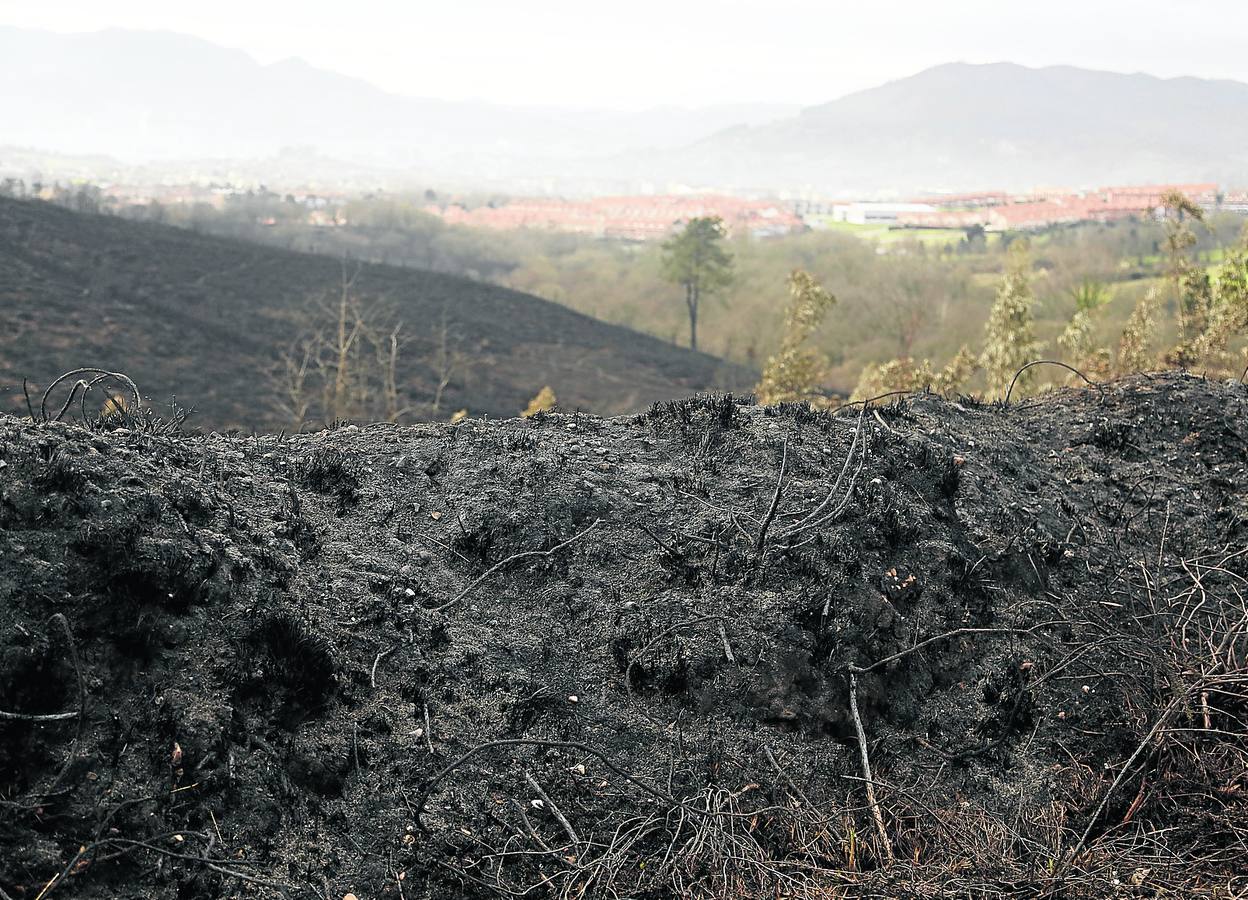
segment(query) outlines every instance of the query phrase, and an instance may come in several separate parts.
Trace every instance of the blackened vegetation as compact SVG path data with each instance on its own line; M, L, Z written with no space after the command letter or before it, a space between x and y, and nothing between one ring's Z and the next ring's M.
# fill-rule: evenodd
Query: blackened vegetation
M1243 875L1248 798L1248 388L1156 375L1011 407L920 397L829 413L794 404L761 409L723 395L663 404L629 421L552 412L528 421L334 431L291 439L176 435L0 420L0 897L469 897L1220 896Z
M215 507L213 499L201 486L189 480L174 481L165 487L163 495L170 507L188 523L201 526L209 524L214 519Z
M825 430L829 429L834 414L826 409L812 407L810 403L806 401L799 402L782 402L765 409L765 414L788 420L799 426L813 426Z
M81 468L69 454L61 450L42 448L42 452L46 459L41 469L35 477L35 484L46 491L70 494L82 490L87 480Z
M696 448L698 457L702 457L717 446L725 433L731 431L738 423L738 406L745 402L729 394L708 394L686 399L660 402L654 404L645 417L659 434L674 435L687 447Z
M321 711L334 689L337 670L329 642L296 614L288 611L260 613L261 619L246 636L236 658L235 680L242 694L276 696L281 702L297 705L299 713Z
M279 515L281 522L276 533L290 540L297 550L302 561L310 559L319 554L322 544L320 532L314 523L303 514L303 505L297 491L291 488Z
M181 406L175 397L171 397L167 403L158 408L146 403L139 408L106 408L83 422L89 428L102 431L127 430L156 435L197 435L199 430L188 426L188 422L195 414L195 408ZM161 412L159 408L165 408L167 412Z
M358 501L360 481L357 464L345 453L335 448L320 448L296 462L295 474L299 484L319 493L337 498L340 512Z

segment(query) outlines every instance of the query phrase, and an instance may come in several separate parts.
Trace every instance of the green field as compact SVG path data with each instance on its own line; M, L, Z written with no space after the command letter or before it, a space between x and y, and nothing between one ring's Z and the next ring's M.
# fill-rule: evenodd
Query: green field
M887 244L917 242L927 245L945 246L958 243L965 238L966 232L961 229L950 229L938 228L922 229L900 228L879 224L868 224L862 225L834 220L829 216L823 217L810 217L816 230L828 231L848 234L859 238ZM999 240L999 235L987 235L990 242Z

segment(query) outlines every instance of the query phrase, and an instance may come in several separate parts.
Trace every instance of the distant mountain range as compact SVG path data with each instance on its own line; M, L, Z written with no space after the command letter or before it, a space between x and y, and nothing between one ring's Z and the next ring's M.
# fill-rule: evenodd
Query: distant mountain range
M313 147L321 154L350 162L446 172L538 176L559 174L559 162L648 149L676 148L743 121L755 124L797 112L796 105L734 105L696 109L661 107L639 112L529 108L406 97L389 93L363 81L314 67L296 58L263 66L245 53L174 33L112 30L72 35L0 26L0 144L38 147L62 152L107 154L129 162L176 159L268 157L290 147Z
M775 123L726 130L664 159L666 165L683 171L704 170L723 183L750 184L763 172L788 184L847 185L866 191L998 188L1027 188L1039 185L1089 186L1157 181L1210 181L1248 185L1248 84L1192 78L1163 79L1143 74L1117 74L1063 66L1036 69L1005 63L985 65L949 64L811 108Z
M948 64L815 107L748 105L689 109L663 107L637 113L514 107L404 97L294 59L263 66L244 53L181 34L115 30L73 35L0 27L0 145L20 145L70 153L99 153L131 161L272 157L287 147L314 148L316 156L431 180L458 178L558 190L573 185L685 184L702 188L807 189L824 194L863 194L1181 180L1248 184L1248 83L1100 72L1068 67L1033 69L1011 64Z

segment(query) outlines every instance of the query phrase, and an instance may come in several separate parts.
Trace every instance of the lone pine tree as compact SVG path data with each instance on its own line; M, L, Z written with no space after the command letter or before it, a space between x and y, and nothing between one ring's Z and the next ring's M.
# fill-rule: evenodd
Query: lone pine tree
M727 234L723 221L718 217L692 218L681 232L664 243L662 263L664 278L683 287L690 326L690 348L697 350L697 330L701 299L731 284L733 276L733 256L723 245Z

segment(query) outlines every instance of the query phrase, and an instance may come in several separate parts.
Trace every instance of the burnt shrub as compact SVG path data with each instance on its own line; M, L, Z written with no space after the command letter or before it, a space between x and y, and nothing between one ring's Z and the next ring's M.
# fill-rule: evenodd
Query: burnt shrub
M79 464L68 454L58 449L47 454L42 466L33 479L35 485L41 489L70 494L78 493L87 485L87 479Z
M358 465L343 452L335 448L321 448L298 460L295 466L295 476L298 483L319 494L336 497L340 511L358 502L360 482Z
M674 433L685 445L698 448L704 453L715 445L725 433L737 427L740 401L731 394L707 394L685 399L654 403L645 416L657 433Z
M278 611L264 616L249 633L243 641L236 658L234 679L244 695L263 695L274 698L294 712L310 712L320 709L333 694L337 683L337 668L330 643L292 611Z

